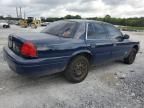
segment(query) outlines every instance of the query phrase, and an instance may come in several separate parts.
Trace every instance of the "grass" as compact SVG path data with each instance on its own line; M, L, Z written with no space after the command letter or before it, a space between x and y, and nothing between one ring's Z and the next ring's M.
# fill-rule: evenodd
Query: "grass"
M144 31L144 27L137 27L125 26L120 26L117 28L127 31Z

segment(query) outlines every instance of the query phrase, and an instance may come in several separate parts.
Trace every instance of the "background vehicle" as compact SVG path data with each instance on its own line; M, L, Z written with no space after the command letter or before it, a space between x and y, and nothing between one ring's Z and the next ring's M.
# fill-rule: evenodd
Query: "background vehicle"
M32 17L28 17L28 19L23 19L19 21L21 27L25 28L29 27L36 28L39 26L40 26L41 22L40 20L33 19Z
M50 22L45 22L41 23L41 26L46 26L50 24Z
M94 65L108 61L119 60L123 60L127 64L132 64L134 61L137 53L139 49L139 42L134 42L129 40L129 35L124 35L116 28L112 25L107 23L89 20L65 20L63 21L59 21L52 23L48 26L40 33L13 34L9 35L9 42L8 47L4 47L4 56L8 63L10 68L19 74L23 75L34 76L44 75L51 74L64 71L64 75L69 81L77 83L83 81L86 77L88 73L89 67L90 65Z
M7 22L3 20L4 21L0 21L0 27L5 28L10 28L10 26Z

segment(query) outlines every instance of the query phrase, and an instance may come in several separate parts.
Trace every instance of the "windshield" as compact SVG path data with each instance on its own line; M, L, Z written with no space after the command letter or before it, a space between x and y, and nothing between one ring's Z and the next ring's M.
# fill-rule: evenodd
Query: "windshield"
M58 21L53 23L52 23L48 25L45 29L40 32L45 33L46 33L58 36L68 38L70 38L74 36L76 30L77 24L76 22L68 21Z

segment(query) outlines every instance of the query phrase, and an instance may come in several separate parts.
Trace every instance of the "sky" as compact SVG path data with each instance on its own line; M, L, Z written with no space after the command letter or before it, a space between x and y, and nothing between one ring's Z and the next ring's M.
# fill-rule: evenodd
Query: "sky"
M85 18L88 17L103 17L106 15L110 15L113 17L119 17L123 18L132 17L144 17L144 0L0 0L0 15L4 15L5 16L10 15L14 17L16 17L16 6L18 7L22 7L22 10L23 14L25 10L25 12L27 17L31 16L34 17L62 17L68 14L75 15L80 15Z

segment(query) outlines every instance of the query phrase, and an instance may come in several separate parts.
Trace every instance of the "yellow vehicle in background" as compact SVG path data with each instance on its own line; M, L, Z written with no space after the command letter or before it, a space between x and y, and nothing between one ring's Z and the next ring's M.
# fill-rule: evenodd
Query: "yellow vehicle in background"
M27 20L21 20L20 19L19 24L22 28L27 28L28 26Z
M28 17L28 19L23 19L19 21L20 26L24 28L31 27L32 28L36 28L41 25L41 20L37 20L32 18L33 17Z

